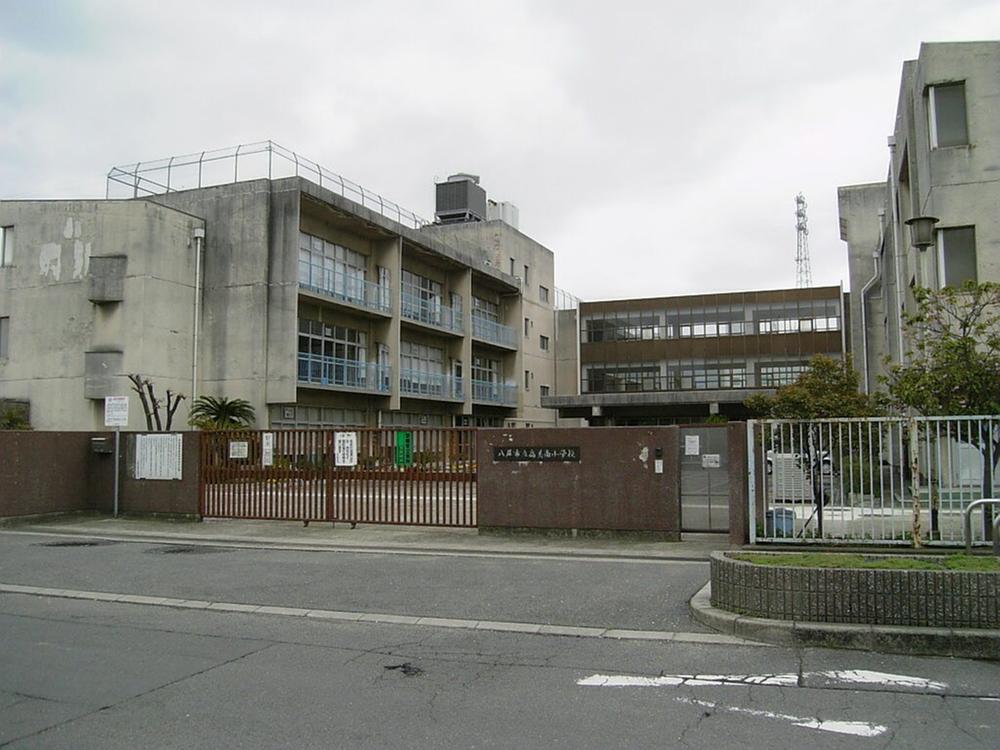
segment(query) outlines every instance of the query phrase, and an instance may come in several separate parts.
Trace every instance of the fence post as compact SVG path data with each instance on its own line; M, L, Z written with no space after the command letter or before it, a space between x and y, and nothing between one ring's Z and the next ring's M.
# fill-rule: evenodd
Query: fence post
M746 425L747 459L748 476L747 507L748 538L751 545L756 544L757 533L756 528L756 461L754 440L756 420L747 420Z
M921 548L921 514L919 492L919 432L916 418L910 418L909 423L909 459L911 479L912 525L913 547Z

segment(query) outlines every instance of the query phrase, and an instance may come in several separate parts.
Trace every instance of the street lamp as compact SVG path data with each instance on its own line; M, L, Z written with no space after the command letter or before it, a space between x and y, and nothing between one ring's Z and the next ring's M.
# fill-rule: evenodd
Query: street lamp
M929 216L917 216L905 221L905 224L911 227L911 244L920 251L924 251L929 247L935 243L934 234L934 229L939 220L937 217Z

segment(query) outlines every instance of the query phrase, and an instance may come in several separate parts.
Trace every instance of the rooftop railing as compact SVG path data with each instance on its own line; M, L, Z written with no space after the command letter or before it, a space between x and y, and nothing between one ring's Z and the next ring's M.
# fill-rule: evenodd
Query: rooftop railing
M106 198L133 198L265 178L301 177L336 193L401 224L417 229L431 222L366 188L268 139L253 143L150 161L112 167L107 176Z

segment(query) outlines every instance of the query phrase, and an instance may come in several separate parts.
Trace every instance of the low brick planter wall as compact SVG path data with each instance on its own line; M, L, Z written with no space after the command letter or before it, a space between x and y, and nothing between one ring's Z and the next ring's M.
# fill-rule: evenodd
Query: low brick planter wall
M714 552L711 559L711 604L717 608L761 618L832 623L1000 629L1000 573L987 572L805 568L763 566L731 558L724 552Z

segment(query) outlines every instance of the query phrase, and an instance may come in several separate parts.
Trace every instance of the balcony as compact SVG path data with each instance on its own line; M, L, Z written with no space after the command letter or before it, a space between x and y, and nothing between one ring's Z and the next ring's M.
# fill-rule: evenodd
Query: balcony
M410 370L402 370L400 376L400 392L402 396L458 401L464 400L463 379L445 374Z
M456 311L452 308L441 304L441 297L424 294L419 289L405 284L402 291L401 314L404 319L417 322L434 328L461 335L464 330L461 311Z
M513 407L517 406L518 394L517 385L476 380L472 380L473 402L494 404Z
M516 350L519 340L518 333L516 329L476 315L473 312L472 321L473 337L485 342Z
M390 370L389 366L368 362L343 359L305 353L298 353L298 383L353 390L388 394L390 390Z
M347 303L352 306L358 307L388 315L391 307L391 291L389 286L366 281L360 275L342 273L312 265L300 264L299 271L299 288L319 296Z

